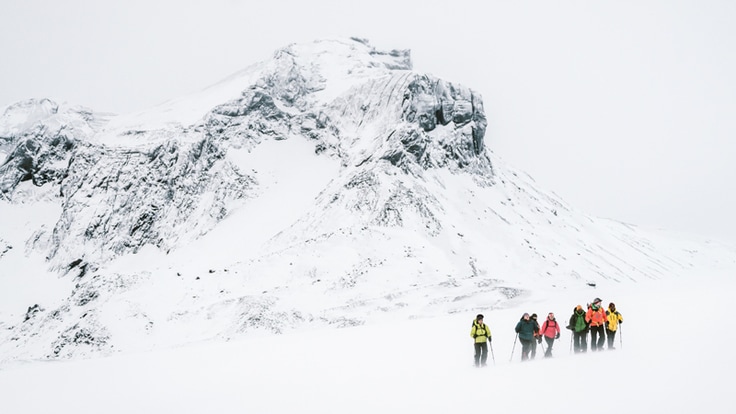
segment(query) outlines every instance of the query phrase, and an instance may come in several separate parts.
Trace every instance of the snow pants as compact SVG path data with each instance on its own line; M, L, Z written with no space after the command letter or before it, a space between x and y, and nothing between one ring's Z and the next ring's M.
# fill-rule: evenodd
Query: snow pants
M615 349L614 346L614 342L617 331L612 331L607 329L606 332L607 341L608 349L610 350Z
M487 342L477 343L477 341L474 345L475 349L474 362L476 367L481 366L485 366L487 361L488 353L488 346Z
M547 345L547 348L544 355L545 358L552 357L552 349L555 339L544 336L544 339Z
M576 353L583 352L587 352L587 331L583 331L579 332L574 332L573 335L574 352Z
M597 326L590 326L591 338L591 351L603 350L603 346L605 342L605 329L603 325Z
M529 356L532 348L532 344L534 340L523 339L519 338L519 340L521 343L522 347L522 351L521 360L524 361L529 359Z

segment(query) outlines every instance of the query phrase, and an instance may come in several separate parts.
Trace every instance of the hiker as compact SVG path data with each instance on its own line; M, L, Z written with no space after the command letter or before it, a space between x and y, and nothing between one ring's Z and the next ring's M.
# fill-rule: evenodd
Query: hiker
M611 302L608 306L608 310L606 311L607 319L605 323L608 348L610 350L615 350L614 341L619 325L623 323L623 318L621 314L616 310L615 304Z
M533 313L530 318L533 322L535 326L533 336L533 340L531 344L531 351L530 358L535 359L536 354L537 344L541 344L542 338L540 332L540 326L537 319L537 314Z
M522 345L522 351L521 360L524 361L528 360L534 338L535 322L530 319L529 313L524 313L522 317L515 327L515 330Z
M585 318L585 312L581 305L577 305L569 321L567 328L573 331L574 353L587 352L587 340L588 324Z
M478 314L472 324L470 335L474 340L474 347L475 351L474 358L475 367L485 367L486 365L488 354L488 346L487 342L491 342L491 332L483 320L484 316L482 314Z
M603 350L603 346L605 342L605 323L607 319L605 311L602 307L601 298L595 298L593 302L589 307L586 313L585 319L590 328L591 336L591 351Z
M561 331L558 324L555 319L554 313L550 312L547 318L542 325L540 329L540 333L543 338L547 344L547 348L543 357L547 358L552 357L552 352L554 341L560 337L560 333Z

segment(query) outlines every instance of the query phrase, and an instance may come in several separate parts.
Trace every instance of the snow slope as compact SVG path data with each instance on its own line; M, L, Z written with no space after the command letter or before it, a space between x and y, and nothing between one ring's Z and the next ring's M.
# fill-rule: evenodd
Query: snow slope
M682 280L736 270L736 249L716 242L658 232L587 215L538 187L531 177L507 165L484 144L485 118L481 97L468 88L413 71L407 51L378 52L362 40L349 39L288 46L276 52L272 60L255 65L201 93L134 115L112 118L81 110L66 110L47 101L22 103L8 108L0 124L7 156L0 176L0 365L21 360L79 358L163 349L214 339L231 341L313 330L362 326L512 309L520 302L585 289L635 289L646 282Z
M712 275L701 279L654 281L608 289L547 290L517 301L504 310L479 309L459 314L394 321L342 329L293 330L278 336L233 340L228 342L208 341L183 347L86 360L17 363L0 370L0 389L4 390L0 410L9 413L73 412L78 413L166 413L344 413L403 413L410 412L435 413L485 411L505 413L535 411L562 413L583 409L605 414L658 412L665 413L732 413L735 408L726 374L736 366L736 354L714 344L732 344L736 334L722 323L729 307L729 293L735 286L732 278ZM605 303L615 301L625 320L613 351L571 355L569 331L564 330L553 352L555 357L520 363L520 347L512 331L522 312L555 313L562 324L574 306L590 300L599 295ZM493 335L493 362L485 369L473 368L470 324L476 312L484 311Z

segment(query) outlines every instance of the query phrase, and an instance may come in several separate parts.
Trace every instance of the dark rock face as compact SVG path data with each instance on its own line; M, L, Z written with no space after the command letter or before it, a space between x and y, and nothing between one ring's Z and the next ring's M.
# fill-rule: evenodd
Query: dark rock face
M74 352L78 352L80 348L85 348L93 351L108 350L111 348L108 342L110 338L108 333L96 323L91 323L87 322L77 324L62 333L54 343L51 357L66 357L71 356Z
M403 109L403 116L406 121L418 123L425 132L433 131L439 125L445 126L449 125L456 129L467 129L460 132L460 139L448 151L452 158L459 160L458 165L462 167L468 164L470 159L483 153L484 147L483 141L487 124L480 96L471 90L457 86L439 79L434 79L427 76L419 76L410 82L404 96ZM417 140L408 140L414 142Z
M53 231L49 258L53 259L63 252L59 260L68 263L63 257L84 257L83 252L77 252L72 241L80 239L99 245L103 252L100 257L90 258L93 262L136 251L148 243L167 251L183 239L193 239L206 232L227 214L227 203L244 197L255 181L223 160L223 148L211 139L203 139L191 144L182 144L174 140L168 141L149 150L102 150L92 147L76 152L70 161L66 176L60 186L64 207L62 214ZM212 193L215 197L204 197Z
M59 184L66 171L66 163L77 145L77 140L67 134L64 130L53 132L48 131L42 126L15 140L17 144L0 167L0 192L4 193L6 197L10 196L19 183L30 180L38 187L50 182Z
M260 142L263 138L284 139L290 134L292 123L292 116L278 108L271 91L253 87L243 93L243 98L223 104L213 109L206 119L205 126L208 134L218 140L230 141L230 145L238 146L245 145L254 145Z
M13 247L2 239L1 237L0 239L0 259L6 254L10 251L11 251Z

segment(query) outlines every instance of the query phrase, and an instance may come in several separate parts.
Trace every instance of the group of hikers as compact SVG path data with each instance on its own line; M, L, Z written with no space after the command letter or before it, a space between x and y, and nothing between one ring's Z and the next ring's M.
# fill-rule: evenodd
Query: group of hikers
M614 303L609 303L608 309L603 309L601 298L596 298L588 305L585 311L581 305L576 306L566 328L572 331L572 344L575 353L587 352L588 346L587 336L590 331L590 347L592 351L602 350L607 338L607 350L615 350L614 342L619 326L624 322L621 313L617 311ZM525 361L535 358L538 344L542 344L543 338L546 343L546 350L543 344L544 358L552 357L552 352L554 341L560 338L561 330L553 312L550 312L540 327L536 314L525 313L515 327L516 337L521 344L521 360ZM483 320L484 316L480 313L473 322L471 329L471 336L474 340L475 355L474 360L476 367L483 367L487 365L488 347L492 339L490 330ZM516 345L515 338L514 349Z

